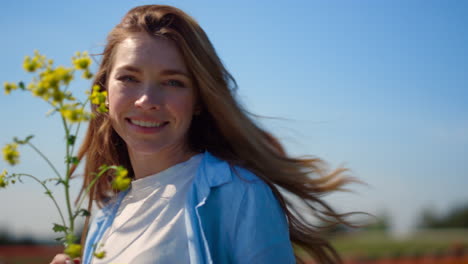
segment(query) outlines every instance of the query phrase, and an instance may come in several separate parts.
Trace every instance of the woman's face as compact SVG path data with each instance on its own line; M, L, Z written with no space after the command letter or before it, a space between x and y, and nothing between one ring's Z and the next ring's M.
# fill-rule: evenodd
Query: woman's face
M186 66L176 46L170 40L151 37L143 33L136 33L126 39L118 45L109 77L108 86L109 115L114 129L126 143L130 154L142 154L173 153L173 150L186 150L187 142L187 132L193 116L196 99L194 87Z

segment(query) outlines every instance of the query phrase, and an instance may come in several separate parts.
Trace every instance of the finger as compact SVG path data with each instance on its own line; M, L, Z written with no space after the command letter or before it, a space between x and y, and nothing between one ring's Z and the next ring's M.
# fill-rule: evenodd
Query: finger
M57 254L54 258L50 264L72 264L74 263L69 261L71 261L70 257L68 255L64 254ZM69 262L67 262L68 260Z

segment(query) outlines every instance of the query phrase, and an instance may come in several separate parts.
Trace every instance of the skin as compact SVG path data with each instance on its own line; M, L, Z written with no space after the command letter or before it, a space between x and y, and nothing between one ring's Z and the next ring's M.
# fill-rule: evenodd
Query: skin
M80 259L77 258L72 260L71 259L68 255L64 254L59 254L57 255L56 255L50 264L79 264L81 263Z
M169 40L149 36L143 33L137 33L130 36L117 46L113 64L108 81L108 92L109 114L113 128L126 143L136 180L137 179L152 175L179 163L187 160L196 153L189 150L187 142L187 133L194 114L197 110L195 89L187 68L176 46ZM72 260L66 254L57 254L50 264L57 264L80 263L79 259ZM161 124L161 127L145 127L134 123L143 122L147 124Z
M108 92L109 114L113 127L126 143L136 179L142 178L159 172L188 159L195 154L187 148L187 134L196 106L196 93L188 70L177 48L170 40L152 37L144 33L136 33L124 40L117 48L112 69L108 81ZM163 125L159 128L149 128L135 124L140 121Z

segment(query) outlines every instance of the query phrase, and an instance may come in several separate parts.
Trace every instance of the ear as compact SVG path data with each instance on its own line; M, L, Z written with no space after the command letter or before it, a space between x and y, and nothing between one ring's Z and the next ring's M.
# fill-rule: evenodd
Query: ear
M110 109L109 108L109 94L107 90L106 88L106 90L107 94L106 92L105 104L106 108Z

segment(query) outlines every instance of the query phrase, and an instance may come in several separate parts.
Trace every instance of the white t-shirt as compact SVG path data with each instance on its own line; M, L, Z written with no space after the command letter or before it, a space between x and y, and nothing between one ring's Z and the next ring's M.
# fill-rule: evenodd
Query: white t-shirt
M107 256L102 259L93 258L92 264L117 263L122 264L126 263L139 264L156 263L160 264L169 263L189 263L188 244L184 216L184 207L189 189L203 155L197 154L187 161L175 165L161 172L132 182L130 191L122 201L113 223L105 232L97 247L96 252L105 251Z

